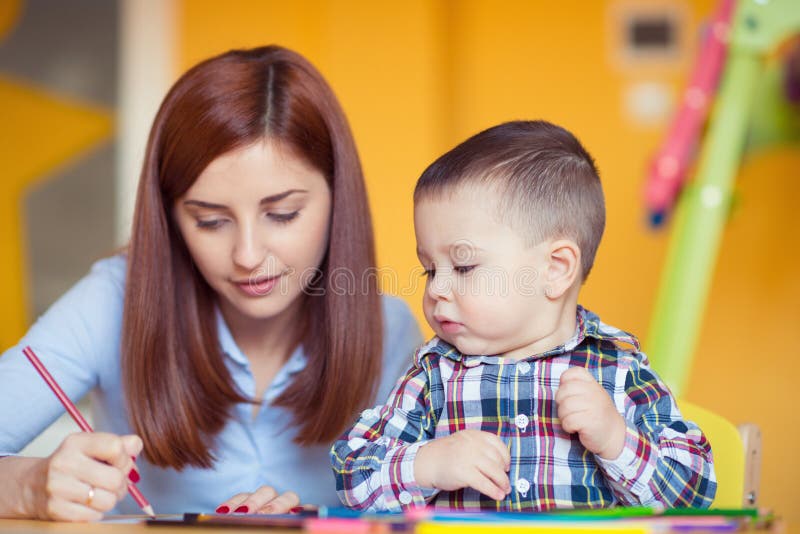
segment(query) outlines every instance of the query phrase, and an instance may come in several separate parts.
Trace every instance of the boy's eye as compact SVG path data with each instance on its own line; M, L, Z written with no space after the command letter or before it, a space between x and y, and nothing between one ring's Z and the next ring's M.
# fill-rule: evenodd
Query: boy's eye
M267 216L274 221L280 223L287 223L295 219L299 215L299 211L300 210L288 213L268 213Z
M198 219L196 223L197 227L203 229L207 229L211 230L219 228L226 221L223 219Z
M469 272L475 268L477 266L473 265L469 265L465 266L454 266L453 268L456 273L461 274L465 274Z

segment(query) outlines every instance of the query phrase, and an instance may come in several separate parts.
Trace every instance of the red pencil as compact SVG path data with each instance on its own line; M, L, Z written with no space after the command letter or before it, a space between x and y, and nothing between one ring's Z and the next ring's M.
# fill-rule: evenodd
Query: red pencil
M22 351L62 404L73 419L84 432L92 432L94 431L79 411L48 371L29 346L26 346ZM154 510L147 500L133 483L129 481L128 486L129 493L144 512L151 517L155 516Z

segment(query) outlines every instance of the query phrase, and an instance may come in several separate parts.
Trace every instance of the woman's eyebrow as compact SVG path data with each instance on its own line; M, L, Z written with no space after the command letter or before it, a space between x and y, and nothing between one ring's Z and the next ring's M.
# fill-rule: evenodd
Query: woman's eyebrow
M265 197L260 200L260 204L264 204L276 202L282 200L287 197L293 194L298 193L308 193L308 190L300 189L291 189L280 193Z
M280 193L262 198L259 202L261 205L280 201L295 193L308 193L308 190L292 189ZM188 206L195 206L208 209L227 209L227 206L220 204L197 200L187 200L182 203Z
M187 200L182 203L186 206L195 206L203 208L214 209L227 209L227 206L203 201L195 200Z

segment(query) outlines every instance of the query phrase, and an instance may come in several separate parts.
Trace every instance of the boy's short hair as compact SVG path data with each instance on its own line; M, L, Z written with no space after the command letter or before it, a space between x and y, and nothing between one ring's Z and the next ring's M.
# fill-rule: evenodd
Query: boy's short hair
M441 156L424 171L417 183L414 195L415 204L427 198L438 198L466 185L489 187L498 193L497 215L499 219L524 235L527 243L532 246L548 239L567 238L575 241L581 251L582 280L587 279L605 227L605 204L600 179L593 159L577 139L567 130L545 121L513 121L489 128L473 136Z

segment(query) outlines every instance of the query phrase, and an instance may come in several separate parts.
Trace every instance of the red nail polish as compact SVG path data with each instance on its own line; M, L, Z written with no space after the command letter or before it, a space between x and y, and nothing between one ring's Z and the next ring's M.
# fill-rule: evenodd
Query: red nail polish
M305 510L303 506L297 506L295 507L294 507L289 510L289 513L295 514L300 513Z
M249 507L245 505L241 505L243 506L239 506L236 510L235 508L234 513L248 513L249 509Z
M229 513L230 509L229 507L225 505L222 505L218 507L215 512L221 514L225 514Z
M138 483L140 480L140 476L138 472L134 469L131 469L128 476L132 483Z

